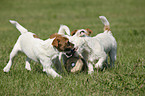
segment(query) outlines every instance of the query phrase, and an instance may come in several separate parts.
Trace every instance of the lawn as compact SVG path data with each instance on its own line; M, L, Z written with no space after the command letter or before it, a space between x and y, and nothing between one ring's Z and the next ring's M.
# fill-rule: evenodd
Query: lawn
M19 95L17 96L29 95L46 96L44 95L53 96L66 96L70 95L77 96L98 96L119 95L145 96L145 50L144 52L145 44L145 0L109 0L105 1L101 0L1 0L0 3L0 96L10 96ZM60 24L64 24L68 26L71 31L82 28L90 28L93 32L92 37L99 33L103 32L103 26L102 22L97 18L101 15L106 16L110 23L112 32L117 41L117 59L115 63L115 67L111 69L107 69L102 71L97 72L97 70L91 75L84 73L72 74L62 73L63 79L55 78L55 79L43 72L41 64L31 61L31 65L32 71L27 71L25 68L25 61L26 57L23 53L19 53L17 57L15 57L12 67L8 73L4 73L3 69L6 65L9 59L9 55L20 33L13 25L9 23L9 20L16 20L22 25L30 31L36 33L41 39L45 40L52 34L57 32L59 28Z

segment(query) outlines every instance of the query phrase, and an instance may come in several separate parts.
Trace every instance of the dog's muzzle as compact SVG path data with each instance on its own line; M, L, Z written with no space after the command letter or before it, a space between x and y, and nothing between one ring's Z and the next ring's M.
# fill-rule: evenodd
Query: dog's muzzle
M72 49L68 52L66 54L67 58L68 58L74 55L77 49L78 48L74 48Z

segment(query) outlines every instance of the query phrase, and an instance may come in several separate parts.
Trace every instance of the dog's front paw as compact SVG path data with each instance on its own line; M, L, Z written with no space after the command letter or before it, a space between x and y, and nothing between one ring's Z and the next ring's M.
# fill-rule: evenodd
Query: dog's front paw
M43 68L43 72L46 72L46 69Z
M101 64L95 64L95 68L97 69L101 69L102 71L103 67Z
M58 78L56 77L61 78L63 77L61 75L57 75L53 78Z
M90 75L95 71L88 71L88 75L89 73Z
M31 71L31 68L29 67L24 67L29 71Z
M9 69L5 67L3 70L5 72L9 72Z
M31 71L31 67L29 66L25 66L26 69L30 71Z
M59 75L59 78L61 78L63 77Z

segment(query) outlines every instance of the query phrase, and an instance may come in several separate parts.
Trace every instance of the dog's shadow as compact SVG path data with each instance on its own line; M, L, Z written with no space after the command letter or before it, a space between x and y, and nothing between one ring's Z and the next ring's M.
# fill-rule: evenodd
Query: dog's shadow
M33 71L40 73L46 73L44 72L43 72L43 68L41 64L36 62L31 62L33 61L30 62L32 67L31 67Z

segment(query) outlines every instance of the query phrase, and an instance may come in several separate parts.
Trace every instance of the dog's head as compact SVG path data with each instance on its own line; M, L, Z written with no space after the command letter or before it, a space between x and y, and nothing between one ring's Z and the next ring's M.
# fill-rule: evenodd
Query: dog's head
M71 32L71 36L76 35L74 36L82 37L91 36L89 35L93 33L93 31L87 28L88 29L85 29L75 30Z
M50 37L50 39L55 38L52 43L52 44L58 51L62 52L71 53L71 51L75 49L74 46L74 44L70 42L69 43L69 39L59 34L55 33L56 34L52 34Z

